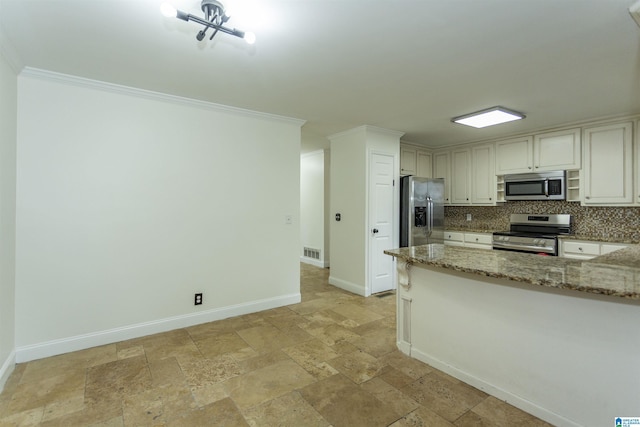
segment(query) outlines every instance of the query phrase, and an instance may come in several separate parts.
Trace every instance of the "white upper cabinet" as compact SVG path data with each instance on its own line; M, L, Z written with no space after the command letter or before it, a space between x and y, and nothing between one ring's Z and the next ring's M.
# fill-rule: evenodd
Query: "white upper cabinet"
M429 151L420 149L416 147L402 145L400 149L400 176L410 175L428 178L432 178L432 156Z
M533 166L535 171L548 171L557 170L580 169L581 165L581 151L580 128L534 135L534 153L533 158L534 162Z
M472 147L471 152L471 202L474 204L487 204L491 205L495 204L496 198L496 179L494 163L494 146L491 144Z
M451 204L451 173L450 154L449 150L444 152L438 152L434 153L433 158L433 178L444 178L444 203L447 205Z
M416 168L417 150L412 148L405 147L401 147L400 152L400 176L409 175L416 175Z
M580 169L581 165L581 153L580 128L545 133L496 142L496 174L501 175L517 173L538 172L544 171Z
M428 152L420 150L417 150L416 155L416 174L418 177L433 178L432 171L432 154Z
M458 205L471 204L471 172L470 168L471 162L471 149L460 149L451 151L451 158L452 170L451 174L452 178L451 193L451 203Z
M533 168L533 136L525 137L496 142L496 175L532 172Z
M583 141L584 157L583 179L584 197L583 204L588 205L616 205L621 204L630 205L637 201L635 195L633 185L634 178L633 171L633 157L632 122L626 122L615 124L585 128Z

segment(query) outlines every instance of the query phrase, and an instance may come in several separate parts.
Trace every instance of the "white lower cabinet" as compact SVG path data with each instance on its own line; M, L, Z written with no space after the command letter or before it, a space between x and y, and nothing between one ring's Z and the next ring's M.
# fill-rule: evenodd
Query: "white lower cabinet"
M492 233L463 232L455 232L445 231L445 236L444 245L459 246L482 249L492 249Z
M464 233L460 232L455 232L445 231L444 236L444 245L459 246L464 246Z
M566 240L560 239L560 256L568 258L581 259L589 259L612 252L626 247L630 245L619 243L606 243L593 241L571 240Z
M464 246L482 249L492 249L492 233L464 233Z

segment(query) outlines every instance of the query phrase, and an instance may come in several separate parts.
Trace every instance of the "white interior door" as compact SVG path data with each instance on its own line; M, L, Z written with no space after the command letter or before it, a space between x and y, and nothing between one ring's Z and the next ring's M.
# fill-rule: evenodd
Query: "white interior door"
M377 293L395 288L393 258L384 254L384 249L390 249L394 247L393 232L395 226L394 217L395 208L394 203L394 155L370 153L369 200L369 277L371 293Z

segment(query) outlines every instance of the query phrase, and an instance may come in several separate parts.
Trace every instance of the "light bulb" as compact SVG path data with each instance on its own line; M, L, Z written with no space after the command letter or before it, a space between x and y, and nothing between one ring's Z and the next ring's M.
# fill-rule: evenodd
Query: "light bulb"
M176 17L177 15L177 11L170 3L166 2L164 2L163 4L162 2L160 9L162 14L166 17Z
M252 32L246 32L244 36L244 40L249 44L252 45L255 43L256 39L256 37L254 33Z

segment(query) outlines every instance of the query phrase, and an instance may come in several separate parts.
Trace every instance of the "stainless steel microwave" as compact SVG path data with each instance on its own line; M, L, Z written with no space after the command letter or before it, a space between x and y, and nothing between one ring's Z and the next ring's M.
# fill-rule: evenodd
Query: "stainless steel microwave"
M565 171L547 172L506 175L504 178L504 184L505 200L509 201L520 200L566 200Z

